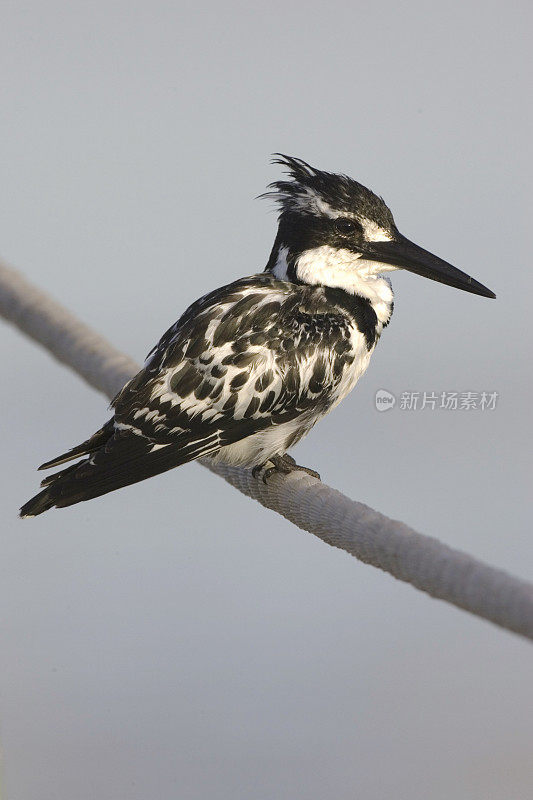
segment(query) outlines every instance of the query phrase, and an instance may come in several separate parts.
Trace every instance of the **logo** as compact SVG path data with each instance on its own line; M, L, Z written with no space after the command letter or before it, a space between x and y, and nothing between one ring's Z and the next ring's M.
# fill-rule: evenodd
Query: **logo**
M396 402L396 398L395 395L384 389L379 389L375 395L375 409L381 412L387 411L393 408Z

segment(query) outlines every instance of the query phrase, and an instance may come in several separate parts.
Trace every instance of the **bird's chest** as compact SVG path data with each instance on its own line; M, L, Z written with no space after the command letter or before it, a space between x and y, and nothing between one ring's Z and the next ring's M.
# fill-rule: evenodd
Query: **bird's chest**
M345 301L342 296L343 307L338 302L337 293L332 293L326 298L330 310L333 301L337 301L333 310L323 313L308 314L302 313L296 321L300 333L297 350L300 354L301 382L311 396L322 387L316 408L324 414L339 403L353 388L368 366L370 359L383 327L370 303L359 299L349 298Z
M325 411L328 412L344 399L352 390L369 365L372 354L375 348L376 339L369 348L366 337L355 324L349 328L349 335L345 343L349 346L340 354L335 353L335 348L329 355L329 389Z

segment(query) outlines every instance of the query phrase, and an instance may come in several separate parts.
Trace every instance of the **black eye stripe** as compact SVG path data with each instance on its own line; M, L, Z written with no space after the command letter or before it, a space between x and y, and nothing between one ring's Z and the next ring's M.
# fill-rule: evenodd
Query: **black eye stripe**
M336 231L340 234L344 236L352 235L358 233L362 233L362 227L360 223L355 220L347 218L340 217L334 220L334 226Z

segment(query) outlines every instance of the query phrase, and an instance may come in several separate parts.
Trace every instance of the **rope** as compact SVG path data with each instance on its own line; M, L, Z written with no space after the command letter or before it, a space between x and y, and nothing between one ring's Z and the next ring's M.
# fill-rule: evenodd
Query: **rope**
M314 534L328 544L342 549L364 562L379 568L429 594L533 640L533 585L487 565L430 537L418 533L401 522L390 519L359 502L353 501L334 489L301 472L273 476L267 485L253 478L249 470L213 464L207 458L202 463L244 494L283 516L302 529ZM82 377L93 387L111 397L139 370L138 365L42 291L29 283L19 273L0 264L0 314Z

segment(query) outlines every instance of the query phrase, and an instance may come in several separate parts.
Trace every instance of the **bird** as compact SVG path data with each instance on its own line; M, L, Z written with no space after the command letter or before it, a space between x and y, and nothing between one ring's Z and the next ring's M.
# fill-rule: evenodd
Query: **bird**
M380 196L346 175L322 171L299 158L276 153L273 162L281 167L282 178L271 183L263 196L274 199L279 209L277 234L265 270L234 281L201 297L169 328L149 354L142 369L117 394L110 405L114 415L86 441L38 468L62 468L42 481L42 490L20 508L21 517L33 517L50 509L71 506L146 479L199 458L250 469L258 480L270 481L271 475L302 470L318 477L315 471L298 465L288 452L321 419L347 396L367 368L374 349L393 312L393 291L386 273L402 269L476 295L494 299L495 293L458 269L409 240L399 232L391 211Z

